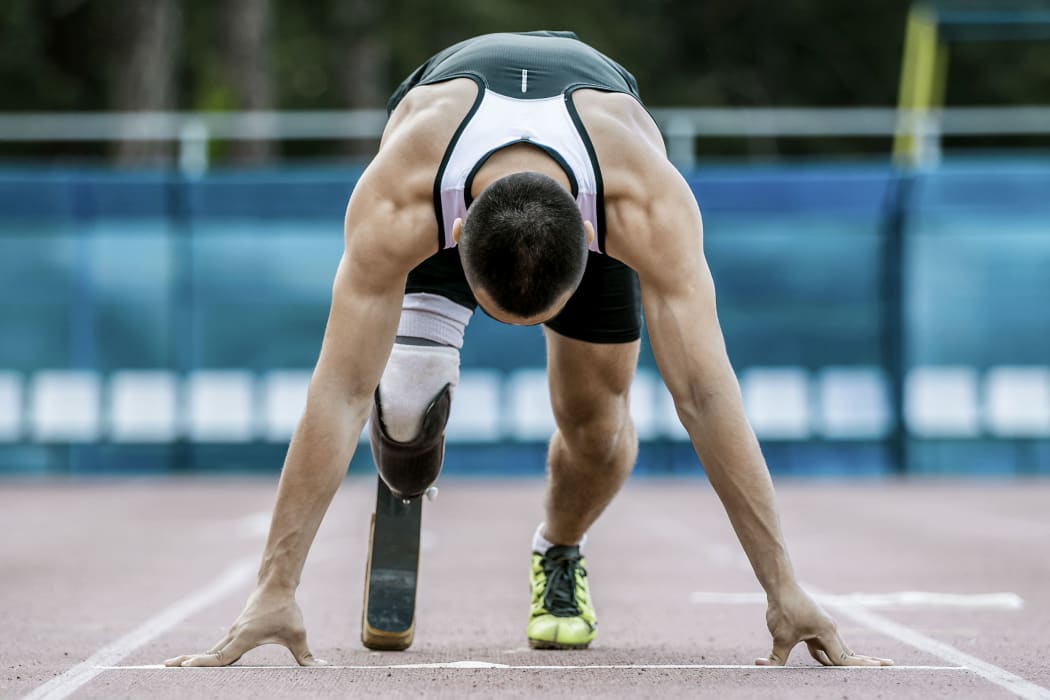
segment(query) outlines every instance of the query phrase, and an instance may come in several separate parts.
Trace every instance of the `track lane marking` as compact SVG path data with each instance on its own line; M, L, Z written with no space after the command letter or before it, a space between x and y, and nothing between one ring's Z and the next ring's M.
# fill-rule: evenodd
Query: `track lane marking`
M1024 600L1017 594L1010 592L979 594L959 594L919 591L900 591L884 593L816 594L816 600L829 606L888 607L956 607L960 608L1018 610L1024 608ZM767 601L764 592L714 592L698 591L690 594L689 601L695 604L758 604L765 605Z
M272 515L269 511L261 511L238 518L235 522L235 527L237 535L246 539L251 539L265 537L269 531Z
M910 646L954 664L966 667L970 671L1026 700L1050 700L1050 689L1038 685L1000 667L964 652L948 644L928 636L911 627L898 623L870 610L846 604L829 603L838 613L860 624ZM823 597L827 595L807 585L808 592L818 597Z
M21 700L60 700L67 697L100 674L192 615L221 599L250 581L258 568L258 555L238 560L210 583L177 601L123 636L99 649L87 659L39 686L28 694Z
M22 696L21 700L62 700L105 671L124 668L115 664L141 647L147 644L199 611L223 598L254 578L259 564L259 555L250 555L237 560L209 584L175 602L125 635L99 649L88 658ZM233 522L242 537L253 537L260 535L264 516L268 521L269 513L259 512L240 517ZM326 540L320 539L311 547L310 562L325 561L332 558L339 549Z
M787 666L758 666L750 664L606 664L584 665L512 665L469 660L456 662L378 665L332 665L305 667L294 665L236 665L224 667L168 667L161 665L145 665L105 666L99 667L99 671L131 671L150 670L193 671L198 670L209 671L217 669L236 670L288 670L292 669L325 670L418 670L422 669L485 670L660 670L759 670L764 671L809 670L865 671L878 668L887 671L971 671L965 666L908 665L886 667L825 667L817 665Z
M970 671L1026 700L1050 700L1050 690L992 664L930 637L914 629L898 623L860 606L835 601L835 597L808 585L804 588L817 599L831 598L826 603L838 613L858 623L910 646L954 664L958 664ZM726 556L726 546L708 551L708 558L715 564L724 568L739 561ZM674 530L669 528L663 535ZM876 667L886 669L895 667Z

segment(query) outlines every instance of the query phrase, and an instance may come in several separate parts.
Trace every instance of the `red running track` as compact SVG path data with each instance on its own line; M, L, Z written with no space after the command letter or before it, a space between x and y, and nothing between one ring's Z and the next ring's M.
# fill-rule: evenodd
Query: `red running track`
M530 538L541 512L542 481L444 479L439 500L426 505L416 644L408 652L370 653L358 641L367 526L374 490L372 480L353 479L344 484L317 539L299 592L313 652L333 666L299 670L281 647L260 648L227 669L156 669L169 656L204 650L223 636L251 589L275 490L276 478L198 479L3 482L0 493L0 679L0 697L144 697L154 698L570 696L577 697L1050 698L1050 481L777 482L785 529L799 576L814 590L843 597L825 599L849 644L859 652L894 658L900 666L888 669L823 669L799 646L786 670L748 666L770 650L759 592L716 497L703 480L634 479L592 531L586 556L602 630L590 650L575 652L529 651L524 636ZM908 590L933 594L915 602L899 595Z

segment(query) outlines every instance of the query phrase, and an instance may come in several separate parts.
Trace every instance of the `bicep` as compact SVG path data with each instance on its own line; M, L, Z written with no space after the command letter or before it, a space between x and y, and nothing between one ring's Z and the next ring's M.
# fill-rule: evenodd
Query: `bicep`
M735 378L728 359L715 305L714 285L708 267L701 257L697 266L687 276L674 280L660 280L648 284L642 279L643 304L650 341L656 361L666 384L679 407L702 405L710 395L736 390Z
M676 174L667 187L668 199L654 209L650 239L653 243L642 253L643 259L639 269L645 315L653 352L665 381L677 404L700 405L706 396L738 390L732 368L729 362L717 313L714 282L703 252L702 222L699 209L687 184Z
M430 254L434 239L430 193L419 194L411 187L413 168L407 176L401 174L398 148L388 148L376 158L358 181L348 203L344 224L345 248L333 283L332 302L321 351L312 383L314 387L333 387L348 398L370 400L384 368L395 338L408 272Z
M384 280L379 279L348 251L341 259L333 287L332 301L321 350L311 385L319 389L333 389L348 400L369 400L382 373L395 337L400 314L404 285L404 275L398 279L396 274Z

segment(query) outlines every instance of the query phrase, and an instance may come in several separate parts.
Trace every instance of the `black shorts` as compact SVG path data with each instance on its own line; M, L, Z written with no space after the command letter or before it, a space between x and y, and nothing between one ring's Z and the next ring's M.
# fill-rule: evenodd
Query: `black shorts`
M608 256L590 251L582 282L560 313L544 325L562 335L590 343L626 343L640 339L641 321L641 305L637 274L623 263ZM405 293L428 293L440 295L474 311L478 304L465 278L460 261L458 248L450 248L437 252L410 272Z

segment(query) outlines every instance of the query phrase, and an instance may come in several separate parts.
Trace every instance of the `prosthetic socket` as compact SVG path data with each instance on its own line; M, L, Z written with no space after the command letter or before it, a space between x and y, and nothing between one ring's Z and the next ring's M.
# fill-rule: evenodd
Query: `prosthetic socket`
M395 345L376 393L370 423L370 440L372 453L379 475L396 496L407 499L421 496L436 480L442 467L444 451L444 430L449 416L453 389L458 380L459 353L455 348Z

